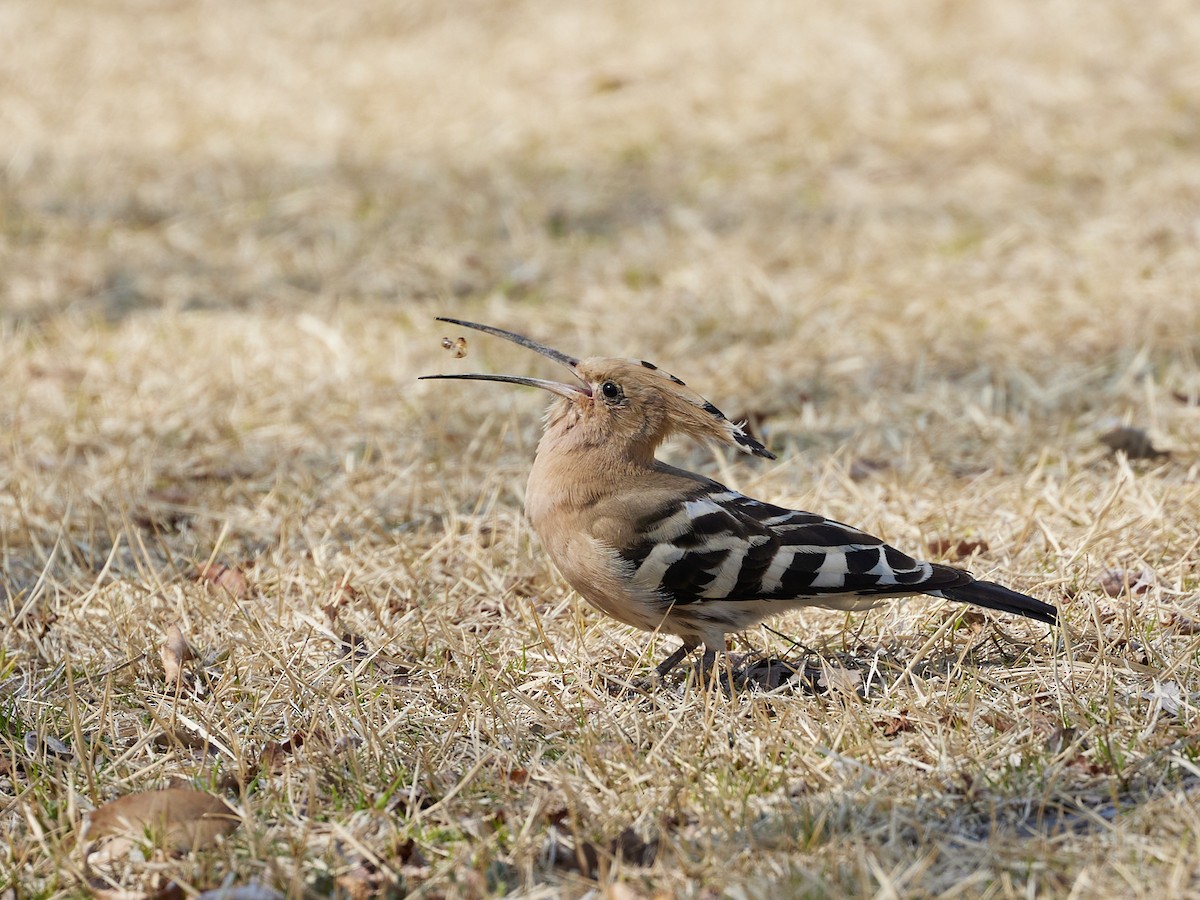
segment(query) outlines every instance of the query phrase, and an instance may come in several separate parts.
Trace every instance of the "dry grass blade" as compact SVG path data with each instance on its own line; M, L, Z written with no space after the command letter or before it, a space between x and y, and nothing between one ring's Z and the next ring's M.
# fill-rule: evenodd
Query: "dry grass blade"
M1196 250L1200 5L1170 0L1137 3L834 2L484 3L155 3L7 0L0 4L0 894L63 900L88 890L73 843L80 807L151 785L236 783L248 827L200 841L234 821L217 798L198 799L195 828L141 799L123 820L139 846L104 868L107 890L204 892L253 883L284 896L328 896L340 890L434 897L1064 897L1199 896L1200 474L1200 254ZM1056 633L918 598L862 613L798 612L774 625L806 648L758 629L744 635L748 687L608 694L600 673L633 682L674 646L602 620L565 587L521 513L544 398L418 378L453 366L461 328L434 317L493 323L578 353L649 358L748 420L780 458L772 465L671 446L670 461L772 502L803 507L861 526L910 552L936 545L979 575L1059 604L1066 624ZM504 341L471 338L466 369L548 376L556 367ZM1098 444L1097 435L1124 421L1152 436L1144 462ZM162 690L199 669L184 645L203 649L204 691ZM140 826L178 849L155 851Z

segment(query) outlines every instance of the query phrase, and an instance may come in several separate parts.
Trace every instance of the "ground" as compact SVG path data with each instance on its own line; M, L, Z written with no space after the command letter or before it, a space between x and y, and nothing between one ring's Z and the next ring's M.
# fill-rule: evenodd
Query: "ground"
M1188 3L1007 2L463 3L7 0L0 24L0 898L61 897L117 887L155 897L237 884L294 896L927 897L1168 897L1200 894L1198 711L1200 476L1200 8ZM573 353L651 359L751 426L780 458L774 463L679 443L664 455L756 496L862 525L910 552L958 564L1058 605L1061 630L918 598L867 613L797 612L739 637L730 654L741 665L765 654L807 664L806 685L728 695L671 680L655 694L614 697L609 682L638 676L675 645L609 621L582 603L547 561L521 510L546 395L498 385L416 381L419 374L476 370L557 377L550 363L508 343L434 322L437 314L496 324ZM188 852L169 851L148 827L139 850L87 858L87 813L120 796L176 785L225 798L237 828ZM1099 439L1124 425L1164 454L1114 452ZM467 336L465 360L441 344Z

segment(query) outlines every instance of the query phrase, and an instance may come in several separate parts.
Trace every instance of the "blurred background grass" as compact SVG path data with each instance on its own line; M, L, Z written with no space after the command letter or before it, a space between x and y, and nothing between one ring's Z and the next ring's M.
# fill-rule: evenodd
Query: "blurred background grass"
M66 657L99 671L153 646L168 623L189 616L194 640L216 646L238 634L267 674L286 650L347 578L381 607L354 627L398 654L450 647L471 668L526 652L530 595L558 604L567 597L517 515L544 397L487 386L417 385L417 374L473 368L529 373L546 363L476 335L462 363L440 349L439 313L497 324L577 354L629 355L656 361L759 429L783 460L778 467L737 466L687 448L672 453L773 500L806 504L916 548L936 536L986 535L993 549L981 566L1060 603L1074 599L1106 565L1154 566L1177 602L1195 590L1200 365L1200 8L1191 3L1008 2L458 3L10 0L0 5L0 566L10 614L3 669L26 721L64 735L62 686L34 689ZM629 665L644 643L611 625L542 608L557 667L590 646L581 668ZM926 820L928 867L906 876L932 893L963 882L1025 890L1020 857L936 855L938 826ZM216 553L244 566L265 604L253 626L204 600L190 567ZM1174 456L1137 472L1109 461L1094 437L1114 420L1145 426ZM1103 841L1075 847L1052 864L1062 890L1108 862ZM887 885L865 859L835 859L816 881L831 890ZM584 774L556 772L544 782L603 809ZM471 705L482 678L460 685L446 655L447 704ZM863 641L927 626L879 612ZM1191 879L1170 835L1148 825L1156 853ZM1116 718L1112 727L1143 751L1145 721ZM1112 646L1143 627L1115 605ZM1195 639L1176 636L1168 672L1194 656ZM461 748L434 764L461 771L477 761Z

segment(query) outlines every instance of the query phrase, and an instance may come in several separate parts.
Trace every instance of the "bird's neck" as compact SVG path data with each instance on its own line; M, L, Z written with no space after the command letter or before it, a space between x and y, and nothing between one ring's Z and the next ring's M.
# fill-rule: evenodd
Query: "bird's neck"
M586 510L619 493L627 491L641 479L653 473L661 465L654 459L653 448L638 450L591 438L583 428L565 429L548 427L539 443L526 491L526 510L536 530L541 530L540 524L571 510Z

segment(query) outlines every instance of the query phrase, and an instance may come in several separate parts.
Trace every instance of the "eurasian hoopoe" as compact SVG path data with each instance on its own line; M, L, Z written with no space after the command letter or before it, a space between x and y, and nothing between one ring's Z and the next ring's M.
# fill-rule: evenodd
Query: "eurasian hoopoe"
M809 605L846 610L869 609L886 597L926 594L1056 624L1056 608L957 568L915 560L867 533L812 513L784 508L747 497L713 480L657 461L654 451L672 433L729 443L750 454L775 459L765 447L683 382L649 362L617 358L577 359L503 329L449 318L439 320L508 339L566 366L579 381L577 385L519 376L479 374L431 375L423 378L496 381L541 388L559 396L549 408L527 486L526 511L551 558L574 589L599 610L631 626L678 635L683 644L656 668L663 677L699 645L704 645L703 667L710 670L728 632L742 630L773 614Z

